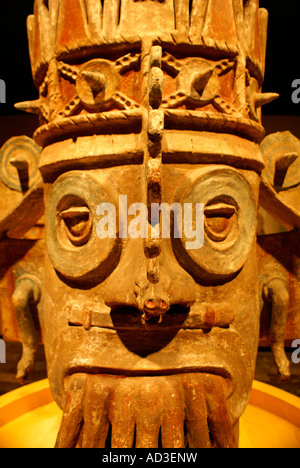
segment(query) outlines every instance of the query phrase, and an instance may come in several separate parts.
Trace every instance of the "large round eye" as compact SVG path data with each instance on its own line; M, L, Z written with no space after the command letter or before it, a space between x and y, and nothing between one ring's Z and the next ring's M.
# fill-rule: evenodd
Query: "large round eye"
M193 274L203 280L214 282L225 281L237 273L245 264L255 242L256 228L256 202L250 185L244 177L236 170L221 166L215 169L209 168L201 169L194 172L177 192L176 199L183 207L187 204L191 204L194 208L198 202L204 204L204 224L201 225L204 230L204 245L200 248L187 248L191 239L187 238L186 232L190 231L184 225L182 239L173 239L174 250L180 263ZM197 225L194 220L197 211L193 208L193 228Z
M113 194L109 188L113 185L111 180L102 185L94 175L79 171L72 171L61 176L52 186L46 206L46 213L45 222L49 256L55 269L65 278L73 281L88 282L99 282L107 276L115 266L119 255L118 240L118 232L114 238L99 239L96 229L97 225L97 208L105 202L117 207Z

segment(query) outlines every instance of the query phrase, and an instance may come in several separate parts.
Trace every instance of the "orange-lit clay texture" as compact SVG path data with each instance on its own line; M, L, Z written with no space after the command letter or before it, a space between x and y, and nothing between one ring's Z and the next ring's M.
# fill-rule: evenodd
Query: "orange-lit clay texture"
M289 228L298 227L298 211L292 207L299 184L297 142L290 138L281 139L273 174L265 173L272 153L262 142L265 133L261 123L261 107L279 96L273 93L261 93L265 70L268 12L259 6L259 0L55 0L48 2L37 0L27 23L33 79L39 93L38 100L18 104L17 108L40 114L40 125L34 134L34 143L26 138L8 141L1 150L0 219L1 246L1 333L6 340L22 340L23 352L16 375L24 382L34 364L37 343L44 342L49 382L54 402L21 418L37 417L43 426L49 415L53 432L49 436L56 447L103 447L110 429L112 448L143 447L237 447L239 419L241 423L241 444L252 444L266 418L259 418L253 432L251 424L263 410L255 406L247 407L252 387L257 351L261 336L270 343L280 378L289 379L289 369L284 350L286 329L290 340L299 329L299 251L289 252L290 239L256 239L257 211L259 203L289 222ZM197 202L204 204L204 244L188 246L191 223L184 219L182 236L151 237L151 205L156 204L192 206L194 217ZM119 206L120 197L127 195L128 207L138 202L144 206L148 215L145 237L123 233L132 226L133 214L116 226L115 236L100 238L97 228L100 218L98 207L113 205L118 220L125 207ZM38 223L44 212L45 233L33 228L28 240L26 233ZM35 441L39 430L32 420L29 426ZM292 264L281 263L281 255L287 253ZM263 325L260 329L261 311L267 307ZM163 216L156 223L162 232ZM300 240L297 231L287 234ZM179 222L174 216L172 228Z

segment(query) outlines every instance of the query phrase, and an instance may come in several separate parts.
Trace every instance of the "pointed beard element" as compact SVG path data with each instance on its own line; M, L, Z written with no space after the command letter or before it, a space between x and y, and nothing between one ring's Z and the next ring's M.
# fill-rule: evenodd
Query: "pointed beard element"
M86 374L82 373L69 376L65 378L66 401L61 425L57 439L56 448L134 448L237 448L237 443L232 422L227 408L228 382L222 377L216 375L195 373L153 377L130 377Z

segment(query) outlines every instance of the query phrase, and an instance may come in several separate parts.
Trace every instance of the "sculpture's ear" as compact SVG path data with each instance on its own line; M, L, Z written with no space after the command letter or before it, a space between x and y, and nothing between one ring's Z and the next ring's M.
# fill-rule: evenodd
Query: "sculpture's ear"
M285 227L289 230L296 228L300 230L300 207L299 203L300 195L300 141L293 135L290 132L286 131L272 134L266 137L262 142L260 146L265 162L265 168L262 173L260 193L260 205L272 216Z
M23 355L31 352L29 363L25 363L21 377L25 377L32 366L36 346L40 338L38 319L38 300L32 296L35 287L41 289L41 283L42 261L44 256L43 227L42 219L44 210L43 191L42 179L38 167L41 148L36 145L33 140L25 136L13 138L6 142L0 150L0 335L6 341L21 341L23 345ZM20 278L25 278L29 286L24 294L24 281L20 287ZM16 292L18 288L18 294L16 302Z
M290 232L258 236L257 244L259 277L262 302L260 332L260 346L270 345L272 350L274 361L281 379L286 380L290 374L288 361L285 355L284 346L290 346L291 342L298 337L300 331L297 304L300 290L299 271L298 265L300 256L299 244L300 212L299 200L300 194L300 141L288 131L271 134L266 137L260 145L265 164L265 168L262 174L260 192L260 205L275 219Z
M32 139L26 136L21 136L12 138L6 142L0 150L0 239L5 233L7 237L16 238L22 238L29 229L33 227L43 214L44 209L42 179L38 168L41 149Z
M42 342L42 333L39 319L42 315L42 305L40 302L42 292L43 268L43 262L45 254L44 242L43 239L36 239L43 234L43 226L37 226L27 235L33 239L13 239L3 238L0 242L0 336L7 342L21 342L23 349L22 358L18 366L17 379L23 384L32 369L38 344Z

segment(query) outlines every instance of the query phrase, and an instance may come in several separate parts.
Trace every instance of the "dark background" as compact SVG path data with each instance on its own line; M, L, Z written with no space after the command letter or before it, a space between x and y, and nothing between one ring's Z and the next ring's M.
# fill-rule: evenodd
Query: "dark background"
M264 91L275 92L281 94L279 99L263 108L263 114L268 115L283 115L296 116L300 115L300 104L294 104L291 99L293 90L291 86L293 81L300 78L299 30L300 26L299 6L297 9L298 0L287 0L283 2L279 0L260 0L260 6L269 9L269 35L266 72ZM0 78L6 82L7 96L7 104L0 104L0 115L17 115L22 113L14 109L13 104L20 101L37 99L38 95L32 82L27 42L26 21L27 16L33 13L33 0L2 0L0 8L0 42L1 46L0 67Z

